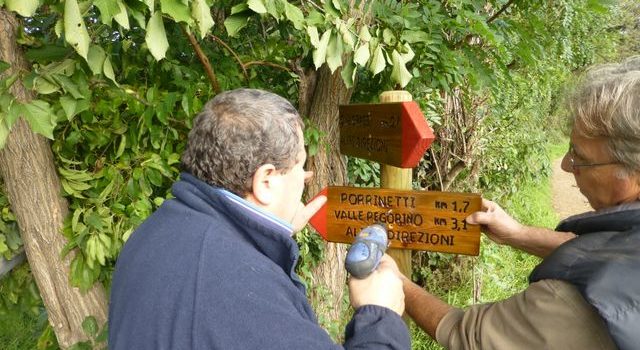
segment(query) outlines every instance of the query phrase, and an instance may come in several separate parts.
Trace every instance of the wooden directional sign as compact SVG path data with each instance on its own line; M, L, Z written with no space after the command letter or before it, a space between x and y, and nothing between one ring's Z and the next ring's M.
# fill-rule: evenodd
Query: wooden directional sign
M343 105L339 106L340 146L341 153L375 161L402 168L412 168L417 166L424 153L433 141L435 137L432 131L415 101L392 103Z
M327 203L309 222L328 242L351 243L358 232L364 227L376 223L386 226L391 247L396 248L479 255L480 226L467 224L465 219L468 215L481 209L481 198L478 194L443 192L396 190L373 188L339 187L331 186L320 192L328 197Z

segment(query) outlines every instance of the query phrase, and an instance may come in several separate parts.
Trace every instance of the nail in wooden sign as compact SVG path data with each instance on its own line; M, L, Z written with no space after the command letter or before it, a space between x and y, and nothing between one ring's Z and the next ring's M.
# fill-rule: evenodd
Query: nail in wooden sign
M464 254L469 255L478 255L480 240L480 226L466 223L465 218L472 213L481 210L481 198L479 194L446 192L397 190L386 189L330 186L319 193L326 195L328 200L322 209L310 220L310 224L329 242L351 243L356 235L362 228L375 223L379 223L386 227L391 248L395 248Z
M339 106L340 148L341 153L348 155L375 161L398 167L407 168L415 168L435 137L432 131L415 101L392 103L343 105Z

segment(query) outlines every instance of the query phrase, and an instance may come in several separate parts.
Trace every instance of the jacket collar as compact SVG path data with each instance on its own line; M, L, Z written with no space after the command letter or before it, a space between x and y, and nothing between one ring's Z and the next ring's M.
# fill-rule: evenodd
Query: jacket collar
M172 192L176 198L195 210L211 215L218 213L226 216L234 227L244 239L251 243L255 248L277 264L288 274L297 279L294 271L299 254L299 249L292 237L292 229L290 225L243 199L223 189L214 187L188 173L182 172L180 180L173 185Z
M640 226L640 201L627 203L612 207L585 213L569 217L560 222L556 228L556 231L568 232L572 232L578 235L594 232L611 231L615 231L620 232L629 230L633 227Z

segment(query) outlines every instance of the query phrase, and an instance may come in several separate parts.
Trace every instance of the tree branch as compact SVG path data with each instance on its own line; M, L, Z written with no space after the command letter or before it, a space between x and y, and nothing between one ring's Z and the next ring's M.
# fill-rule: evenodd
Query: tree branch
M213 69L208 59L202 50L196 39L192 34L188 32L182 27L183 32L185 33L194 49L194 50L200 61L212 85L213 89L216 94L220 92L220 87Z
M489 18L486 22L488 24L495 20L498 16L502 14L515 0L510 0L502 6L498 11Z
M290 71L290 69L281 65L265 61L251 61L241 65L244 67L242 68L247 68L252 65L261 65L268 66L280 69L286 71Z
M486 23L489 24L495 20L496 19L513 4L515 0L509 0L508 2L503 5L500 9L489 18L487 19ZM453 46L454 49L458 49L463 43L471 39L475 35L469 34L467 34L463 39L455 43Z
M445 178L443 182L442 183L442 191L447 191L450 186L460 173L466 168L465 163L464 161L460 160L451 168L445 176Z
M212 34L209 34L210 38L211 37L217 42L230 52L232 55L236 60L242 69L245 80L249 80L248 72L247 71L245 66L242 61L233 49L232 49L222 40L216 36Z

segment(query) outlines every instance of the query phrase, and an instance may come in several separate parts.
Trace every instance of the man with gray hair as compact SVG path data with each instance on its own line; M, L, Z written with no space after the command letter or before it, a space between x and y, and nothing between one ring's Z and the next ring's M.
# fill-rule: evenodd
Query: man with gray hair
M448 349L638 349L640 345L640 57L634 57L620 64L612 64L595 67L587 72L568 102L571 126L570 144L562 162L562 169L574 175L577 185L595 211L566 218L553 230L522 225L493 202L483 199L483 210L467 217L467 223L481 224L488 237L499 244L505 244L544 258L529 277L530 284L524 291L505 300L473 306L465 310L452 307L426 292L405 277L406 312L431 336Z
M313 174L304 170L306 158L301 119L294 107L282 97L261 90L240 89L221 93L207 103L195 120L182 159L184 172L171 190L175 198L166 201L132 234L119 255L112 283L109 316L109 349L327 349L340 348L318 324L314 313L306 298L305 287L295 272L299 251L292 235L301 229L326 201L326 197L320 196L305 206L301 201L305 183ZM350 299L355 312L346 329L344 348L373 349L410 349L408 329L401 317L404 309L404 297L401 279L394 272L397 267L391 258L385 256L378 269L364 280L350 280Z

